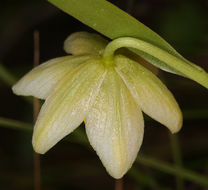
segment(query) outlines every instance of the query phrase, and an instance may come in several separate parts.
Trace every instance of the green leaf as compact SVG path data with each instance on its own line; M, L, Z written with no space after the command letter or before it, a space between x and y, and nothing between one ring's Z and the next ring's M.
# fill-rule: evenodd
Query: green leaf
M48 0L53 4L65 12L72 16L104 35L112 39L115 39L121 37L132 37L137 38L152 44L183 60L185 62L189 64L190 63L186 60L179 54L162 38L150 29L134 18L128 14L112 4L107 1L103 0ZM179 71L154 57L141 51L137 50L131 50L138 54L145 59L163 70L181 75L183 75Z

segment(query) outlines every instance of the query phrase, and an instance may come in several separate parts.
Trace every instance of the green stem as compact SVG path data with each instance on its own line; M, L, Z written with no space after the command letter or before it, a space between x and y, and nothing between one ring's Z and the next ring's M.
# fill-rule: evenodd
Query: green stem
M136 161L137 162L144 165L148 166L163 172L166 173L177 176L179 176L184 179L189 180L196 183L206 187L208 187L208 178L206 177L184 168L180 167L173 166L169 164L155 159L149 158L143 155L142 156L140 155Z
M0 117L0 126L3 127L12 129L23 130L28 131L32 131L32 125L28 123L21 122L16 120L4 118L2 117Z
M201 68L194 64L184 60L184 59L175 56L160 48L142 40L130 37L123 37L116 39L109 43L106 47L103 54L103 58L106 63L107 66L112 64L113 57L116 50L122 47L127 47L137 49L154 57L161 61L166 63L167 64L171 67L178 71L183 75L193 80L194 80L205 87L208 88L208 74Z
M178 136L177 134L173 134L169 133L170 140L172 149L173 158L174 162L177 167L182 167L182 158L180 148ZM177 190L181 190L185 189L182 187L184 186L182 178L178 176L176 176L176 178Z
M4 81L4 82L10 86L11 86L16 82L16 78L3 66L4 65L0 63L0 79Z
M17 80L3 65L3 63L2 65L0 61L0 80L4 81L4 82L10 87L15 84L15 83ZM23 96L23 98L21 95L21 98L25 100L29 103L32 104L32 100L28 97Z

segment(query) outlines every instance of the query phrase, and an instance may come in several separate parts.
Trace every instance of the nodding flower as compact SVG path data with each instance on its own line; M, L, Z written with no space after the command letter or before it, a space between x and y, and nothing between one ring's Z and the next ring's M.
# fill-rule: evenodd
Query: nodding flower
M142 111L168 128L173 133L177 132L181 129L182 123L182 113L174 97L164 84L149 70L129 56L119 52L115 53L115 50L121 47L123 42L129 46L128 44L132 44L137 48L138 43L134 44L133 38L129 38L117 39L117 44L113 41L108 44L108 41L98 35L85 32L78 32L69 36L64 43L64 49L69 55L53 59L46 62L33 69L15 84L12 89L15 94L26 96L33 96L45 100L35 124L32 141L34 149L37 153L43 154L46 152L67 135L74 130L84 121L87 135L90 143L96 152L109 174L115 178L121 178L128 170L132 165L137 156L143 140L144 128L144 123ZM139 45L143 48L142 51L149 51L152 47L146 47L147 43L139 41ZM156 54L153 48L152 53L156 56L161 56L161 53Z

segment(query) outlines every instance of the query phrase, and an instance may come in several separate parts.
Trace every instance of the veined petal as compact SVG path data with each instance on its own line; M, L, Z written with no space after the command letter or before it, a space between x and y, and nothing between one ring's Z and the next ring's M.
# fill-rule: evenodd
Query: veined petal
M180 109L176 101L170 91L166 87L156 76L139 64L123 56L116 56L115 59L116 70L118 74L119 74L130 91L135 100L144 112L156 120L164 125L169 128L172 133L179 131L182 125L182 114Z
M109 173L115 178L121 178L127 171L131 166L136 157L141 145L143 138L143 134L144 126L143 117L140 109L137 105L123 82L113 68L108 68L108 71L102 85L99 93L96 99L95 103L91 109L85 121L87 135L91 144L95 150Z
M61 57L53 59L52 59L44 63L33 69L22 78L14 85L12 89L15 94L19 95L30 96L34 96L41 99L46 99L53 89L54 85L66 74L70 72L82 63L86 61L91 57L89 56L63 56L65 57Z
M86 116L88 111L95 99L97 95L105 75L105 70L103 65L100 60L89 60L88 62L81 65L74 70L72 74L68 74L61 79L55 86L52 93L46 100L40 111L34 130L33 137L33 146L35 151L43 154L53 146L64 137L74 130L75 128L79 126Z
M68 53L72 54L73 55L81 55L86 54L101 55L104 49L108 42L108 41L101 37L100 35L92 33L84 32L77 32L72 34L65 40L64 45L64 50Z

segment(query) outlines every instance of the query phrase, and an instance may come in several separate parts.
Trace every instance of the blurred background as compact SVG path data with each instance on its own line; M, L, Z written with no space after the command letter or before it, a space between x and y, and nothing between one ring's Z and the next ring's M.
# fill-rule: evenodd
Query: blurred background
M40 34L40 60L43 62L52 58L65 55L63 48L63 42L68 35L77 31L86 31L93 32L93 30L58 9L46 1L42 0L1 0L0 5L0 190L24 190L33 189L34 168L33 163L33 151L31 143L33 119L32 99L27 99L14 95L11 90L11 85L33 67L33 36L34 30L38 30ZM208 189L203 183L208 179L208 91L203 87L190 80L160 71L159 76L173 93L181 108L184 116L184 122L182 130L175 136L171 136L166 128L145 115L145 132L144 141L136 162L133 167L123 179L124 189L130 190L139 189L186 189L191 190ZM111 2L129 13L163 37L177 50L188 59L208 71L208 0L115 0ZM95 152L90 147L84 131L83 123L75 133L70 135L60 142L46 154L41 156L41 170L42 190L63 190L68 189L79 190L114 189L114 180L106 172ZM193 172L200 178L198 182L188 179L181 179L176 172L157 166L160 162L173 168L186 168L185 173Z

